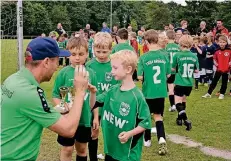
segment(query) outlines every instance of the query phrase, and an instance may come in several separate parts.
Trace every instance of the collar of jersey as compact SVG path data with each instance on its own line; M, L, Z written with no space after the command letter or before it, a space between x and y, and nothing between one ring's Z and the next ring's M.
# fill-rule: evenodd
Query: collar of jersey
M22 70L21 68L19 72L20 72L20 76L21 75L26 79L33 85L35 85L39 87L39 83L37 82L35 78L32 74L27 68L23 67L22 66Z

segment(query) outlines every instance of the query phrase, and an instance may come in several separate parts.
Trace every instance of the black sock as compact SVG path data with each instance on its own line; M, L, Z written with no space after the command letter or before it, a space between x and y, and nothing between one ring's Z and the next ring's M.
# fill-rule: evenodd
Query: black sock
M144 135L144 140L146 141L151 140L151 129L146 129Z
M87 156L78 156L77 154L76 159L76 161L87 161Z
M94 140L91 139L88 144L89 154L90 161L98 161L97 157L98 143L98 138Z
M185 110L186 108L186 102L182 102L183 109Z
M198 85L199 81L198 79L195 79L195 88L198 89Z
M180 114L179 116L179 112L182 111L183 108L182 103L177 103L176 106L176 108L178 112L178 118L176 119L181 120L182 120L182 118Z
M159 142L160 137L164 137L162 138L166 139L165 134L164 126L163 121L156 121L157 137Z
M175 103L174 99L174 95L169 95L170 106L171 105L172 107Z

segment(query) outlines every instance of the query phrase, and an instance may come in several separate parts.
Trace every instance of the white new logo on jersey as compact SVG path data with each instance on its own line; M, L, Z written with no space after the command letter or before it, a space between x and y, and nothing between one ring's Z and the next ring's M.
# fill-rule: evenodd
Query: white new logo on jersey
M119 127L121 130L125 124L129 122L126 120L121 120L123 119L119 118L118 117L113 115L112 113L108 112L106 110L104 111L103 120L106 120L117 127Z
M99 88L103 91L108 91L109 87L112 85L110 84L102 83L98 83L98 88Z

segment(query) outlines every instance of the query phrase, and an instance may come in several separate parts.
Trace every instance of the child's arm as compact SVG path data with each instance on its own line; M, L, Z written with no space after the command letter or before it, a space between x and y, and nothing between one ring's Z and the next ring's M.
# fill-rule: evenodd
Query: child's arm
M129 138L130 138L145 131L145 128L141 127L142 126L137 126L135 129L125 132L120 133L118 137L119 137L119 139L122 144L127 142Z
M96 101L96 94L97 90L96 87L90 84L88 84L88 89L90 92L90 104L91 110L94 106Z
M199 54L202 54L202 50L198 47L200 46L196 46L196 48Z

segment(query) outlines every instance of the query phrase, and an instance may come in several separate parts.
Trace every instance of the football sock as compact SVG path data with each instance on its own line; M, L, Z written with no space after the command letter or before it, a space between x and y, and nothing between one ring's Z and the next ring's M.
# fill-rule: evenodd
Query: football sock
M164 126L163 121L156 121L157 137L159 142L160 137L164 137L162 138L166 139L165 134Z
M78 156L77 154L76 159L76 161L87 161L87 156Z
M144 135L144 140L146 141L151 140L151 129L146 129Z
M169 99L171 107L175 104L174 97L174 95L169 95Z
M97 157L98 143L98 138L94 140L91 139L88 144L89 154L90 161L97 161L98 160Z

